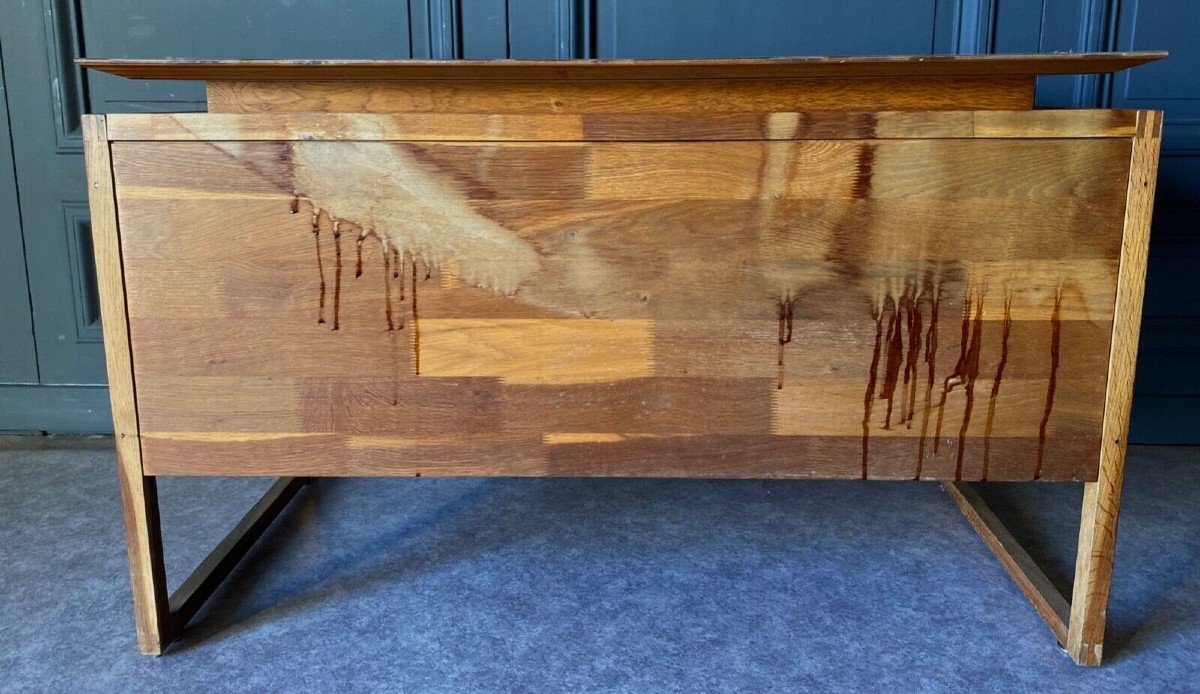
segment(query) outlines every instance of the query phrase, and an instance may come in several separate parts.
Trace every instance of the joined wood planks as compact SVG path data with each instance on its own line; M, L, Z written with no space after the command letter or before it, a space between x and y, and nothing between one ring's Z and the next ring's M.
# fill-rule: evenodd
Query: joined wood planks
M478 474L841 477L952 479L1095 479L1129 160L1136 121L1123 111L1080 114L874 114L870 117L791 114L713 120L694 141L636 141L635 134L667 136L672 122L634 117L602 122L567 116L448 119L439 124L422 117L143 116L118 119L113 151L145 465L150 474Z

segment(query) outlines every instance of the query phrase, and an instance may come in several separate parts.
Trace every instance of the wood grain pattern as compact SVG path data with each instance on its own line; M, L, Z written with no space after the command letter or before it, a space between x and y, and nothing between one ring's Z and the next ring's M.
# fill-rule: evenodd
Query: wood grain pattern
M702 80L742 77L769 79L808 77L894 77L940 75L1021 75L1098 73L1118 71L1167 57L1165 52L1116 52L1108 53L974 55L755 58L743 59L633 60L210 60L78 59L77 65L125 77L142 79L267 80L325 79L344 80L418 80L441 79L484 80L593 80L670 79Z
M360 113L549 114L672 114L772 112L815 110L924 111L1004 109L1027 110L1033 107L1034 77L1026 75L992 75L984 77L925 76L899 79L861 78L772 79L716 78L689 80L619 80L469 81L449 80L335 81L249 81L211 80L206 84L209 113L322 112Z
M136 625L139 648L143 653L158 654L167 638L168 600L163 562L156 483L153 478L144 476L133 368L127 317L121 243L117 225L117 213L109 145L104 116L84 115L81 122L89 191L91 225L101 308L109 390L114 424L114 433Z
M1131 144L1128 115L1103 112L1078 114L873 114L874 129L857 119L793 113L727 123L707 141L633 141L639 132L705 132L710 124L622 116L608 125L632 141L605 141L587 120L502 120L488 140L486 119L433 125L417 116L333 119L317 140L307 118L214 116L141 116L122 122L124 140L113 145L146 470L153 474L354 474L861 477L897 479L1096 479ZM391 141L416 132L431 139L450 128L468 140ZM560 142L530 141L546 129L573 134ZM720 140L732 127L747 139Z
M1162 112L1148 111L1141 114L1131 154L1120 268L1117 284L1098 474L1096 481L1085 485L1070 621L1066 649L1078 664L1098 665L1102 657L1104 631L1116 540L1116 533L1133 390L1148 248L1162 130Z
M567 114L285 113L230 115L217 121L201 114L116 114L108 116L108 132L111 141L252 141L331 140L463 142L635 141L689 141L882 139L1004 137L1016 130L1025 138L1065 138L1132 137L1136 131L1137 111L1098 110L1094 111L1032 111L863 112L849 111L748 113L690 113L677 116L636 113L602 114Z

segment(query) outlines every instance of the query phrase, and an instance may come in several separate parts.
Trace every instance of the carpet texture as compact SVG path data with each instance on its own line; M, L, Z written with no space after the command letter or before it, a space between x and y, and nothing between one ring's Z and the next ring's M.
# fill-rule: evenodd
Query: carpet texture
M1137 448L1130 453L1104 668L1075 667L938 485L934 484L758 481L327 479L305 489L181 640L159 659L136 654L114 456L107 450L0 450L0 691L402 691L409 692L688 691L1190 691L1200 684L1200 448ZM188 479L160 481L168 574L173 589L269 484L269 479ZM989 485L985 495L1056 581L1069 585L1081 494L1079 484Z

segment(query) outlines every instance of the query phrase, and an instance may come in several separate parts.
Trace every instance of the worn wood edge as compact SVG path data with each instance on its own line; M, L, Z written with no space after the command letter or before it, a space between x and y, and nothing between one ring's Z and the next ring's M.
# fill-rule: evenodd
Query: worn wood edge
M696 115L682 119L652 115L607 116L601 115L538 115L282 113L270 114L116 114L108 116L108 138L112 141L305 141L309 140L378 141L536 142L685 141L888 139L1127 138L1136 134L1138 111L1094 109L1082 110L903 112L781 112L758 114Z
M946 481L941 484L953 501L998 560L1050 629L1059 643L1065 645L1067 640L1070 604L990 508L970 483Z
M285 477L277 480L249 510L237 524L198 565L169 598L170 612L168 634L172 640L178 636L207 600L214 594L217 589L297 494L311 479L303 477Z
M803 57L665 60L326 60L188 60L76 59L79 66L133 79L273 80L305 79L370 80L402 79L407 80L517 80L534 79L579 80L683 79L692 80L741 78L884 77L1075 74L1115 72L1162 59L1167 52L1117 52L1111 53L830 57Z
M139 649L148 654L160 653L166 637L167 601L156 484L154 478L145 476L142 462L129 330L110 147L107 139L105 116L86 115L81 118L86 170L89 183L89 206L100 302L110 399L112 408L116 452Z
M1161 139L1162 111L1143 111L1139 113L1137 134L1133 140L1113 323L1102 430L1101 449L1097 482L1085 483L1068 638L1065 648L1075 662L1082 665L1099 665L1102 659L1106 614L1110 588L1134 381L1144 290L1149 239Z

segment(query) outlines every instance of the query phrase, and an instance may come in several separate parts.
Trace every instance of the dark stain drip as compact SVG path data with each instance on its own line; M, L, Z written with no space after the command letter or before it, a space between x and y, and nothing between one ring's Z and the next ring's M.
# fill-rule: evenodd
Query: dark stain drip
M927 436L932 404L932 392L935 381L936 358L938 346L938 323L940 300L940 289L935 288L932 294L930 302L930 322L926 336L925 348L927 369L927 380L925 392L923 417L921 435L919 439L917 468L914 479L920 479L925 455L925 443Z
M967 352L962 377L965 384L965 402L962 422L959 432L955 479L961 479L966 438L974 403L974 386L978 376L981 349L982 345L982 333L983 293L979 296L972 328L970 346Z
M415 375L420 375L420 339L418 315L417 288L417 271L416 260L414 259L411 264L412 277L411 294L412 327L414 351L414 371Z
M362 247L365 236L364 234L360 233L356 240L356 252L357 256L356 263L355 278L361 277L363 270L363 254Z
M399 398L400 379L399 372L399 360L397 344L397 338L395 332L390 332L389 336L392 364L392 406L397 406Z
M399 301L404 302L406 293L404 278L405 269L408 263L408 253L406 252L401 255L394 257L394 268L397 268L399 275Z
M859 150L856 165L856 171L851 193L854 198L861 199L869 197L871 192L875 151L875 146L871 144L862 144Z
M296 214L299 212L300 200L300 196L294 196L291 202L290 206L290 210L291 214Z
M324 318L326 299L326 283L323 266L323 261L320 237L320 214L314 211L312 218L312 231L314 238L317 262L320 277L319 294L318 324L325 324L325 316ZM293 198L292 213L298 212L298 202L299 198Z
M982 480L987 480L989 472L990 452L990 439L992 431L997 399L1008 357L1008 343L1011 330L1011 295L1006 297L1004 305L1004 316L1001 341L1001 352L989 398L989 403L984 433L984 451L983 455Z
M907 428L911 429L913 419L915 415L915 403L917 387L917 360L920 355L922 320L918 301L920 297L918 296L908 302L907 313L907 325L909 338L907 358L904 374L904 384L908 387L907 416L901 416Z
M784 361L785 345L791 342L793 331L793 316L795 299L788 294L785 298L781 298L778 303L778 370L777 389L782 389L784 385L785 372Z
M900 378L900 371L903 365L904 347L902 328L903 315L900 307L907 301L907 297L902 297L899 303L895 302L889 297L886 301L892 303L892 316L890 320L886 339L887 349L883 387L879 397L888 401L883 426L883 430L889 430L893 411L895 391Z
M426 265L426 269L425 273L424 280L428 281L431 277L431 268L427 263Z
M1052 324L1051 347L1051 363L1044 412L1039 429L1039 439L1034 479L1040 479L1042 470L1047 428L1053 406L1056 388L1057 373L1060 357L1061 325L1061 288L1055 295L1053 312L1051 318Z
M333 305L333 330L338 330L340 326L339 320L340 302L341 279L342 275L342 254L340 222L334 220L333 225L333 235L335 243L335 281Z
M933 451L935 455L938 453L943 425L945 406L949 392L956 386L961 384L964 365L967 357L967 350L969 346L969 342L971 319L971 301L968 289L964 302L960 340L960 355L951 375L944 380L943 387L938 407L939 411L936 425Z
M391 262L392 254L385 248L383 254L384 266L385 300L385 314L389 332L395 330L393 315L393 310L391 284L394 275L392 271Z
M397 250L393 248L393 279L397 279L398 289L398 300L403 303L405 296L405 272L407 253L402 254ZM402 308L396 315L396 330L403 330L405 326L404 312Z
M862 478L866 479L868 472L869 431L871 412L876 389L878 368L881 354L882 340L883 311L882 307L876 317L876 327L873 354L869 372L869 379L864 399L864 415L862 421Z

